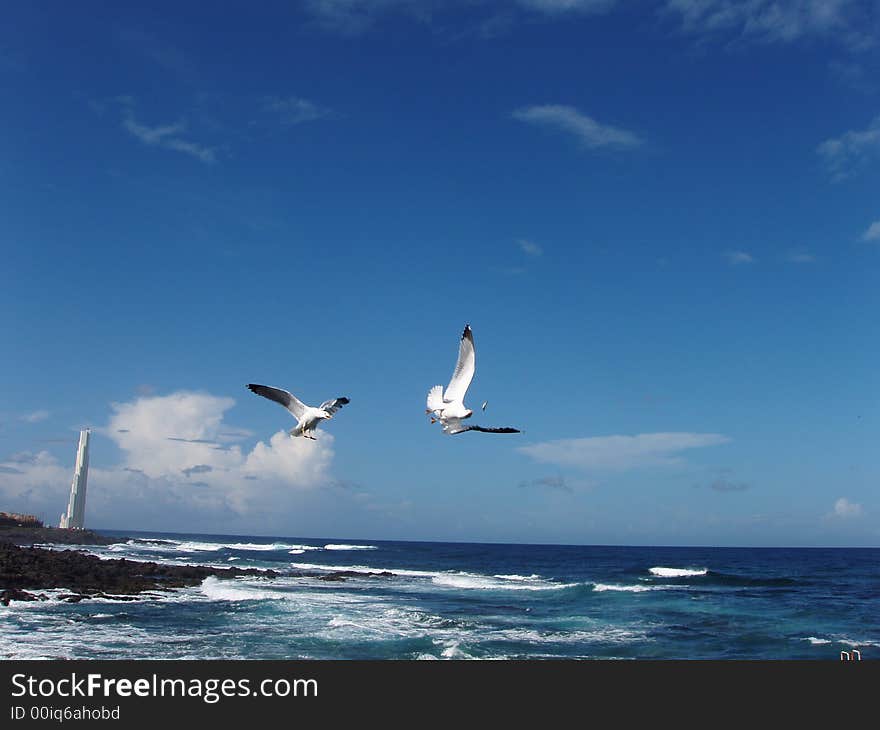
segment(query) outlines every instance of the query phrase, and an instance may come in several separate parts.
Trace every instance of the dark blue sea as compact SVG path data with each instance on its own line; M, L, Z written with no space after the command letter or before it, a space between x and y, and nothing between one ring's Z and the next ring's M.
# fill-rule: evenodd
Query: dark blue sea
M629 547L470 544L139 533L126 543L85 549L104 558L125 558L183 564L268 568L287 574L280 578L208 579L198 587L145 594L135 601L90 600L75 604L56 601L13 604L0 610L0 658L359 659L839 659L841 651L859 650L863 659L880 658L880 549L798 549ZM354 570L358 575L336 582L295 575L303 571L323 573ZM387 570L392 576L368 575Z

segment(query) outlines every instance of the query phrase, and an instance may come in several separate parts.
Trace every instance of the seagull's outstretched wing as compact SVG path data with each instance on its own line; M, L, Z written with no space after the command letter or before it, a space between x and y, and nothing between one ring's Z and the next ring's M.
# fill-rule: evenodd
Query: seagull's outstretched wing
M256 394L276 402L283 406L294 415L297 419L301 418L307 407L288 391L269 386L257 384L248 384L247 388Z
M474 431L486 433L522 433L517 429L509 427L483 427L475 425L464 425L461 419L455 419L451 418L443 421L443 432L449 435L455 435L469 431Z
M458 359L451 379L443 396L445 402L463 402L467 390L473 378L475 370L475 354L473 336L470 326L466 325L461 337Z
M332 415L342 407L350 402L350 399L346 397L339 397L334 399L328 400L322 403L319 407Z
M442 411L444 407L443 396L443 385L435 385L429 391L426 402L426 412Z

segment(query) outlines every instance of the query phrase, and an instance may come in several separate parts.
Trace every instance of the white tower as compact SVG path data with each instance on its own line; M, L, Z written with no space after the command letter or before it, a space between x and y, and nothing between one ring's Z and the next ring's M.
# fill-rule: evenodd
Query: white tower
M90 429L85 429L80 431L80 436L74 474L67 511L61 515L60 528L83 529L84 523L85 506L89 458L89 449Z

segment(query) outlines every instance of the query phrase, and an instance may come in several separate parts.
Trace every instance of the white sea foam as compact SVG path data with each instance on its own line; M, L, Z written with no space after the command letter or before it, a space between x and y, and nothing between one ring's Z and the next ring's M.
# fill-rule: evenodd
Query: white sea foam
M656 585L631 585L609 584L597 583L593 585L593 591L598 592L613 591L637 593L648 592L662 590L688 590L689 586L668 584Z
M632 585L607 584L598 583L593 585L593 590L597 592L614 591L631 592L635 593L646 592L654 590L658 587L654 586Z
M566 631L557 630L547 631L529 628L510 628L485 634L484 639L494 641L501 640L519 643L540 644L625 643L641 642L651 640L644 629L635 627L630 628L614 626L597 626L591 629L574 629Z
M556 583L539 578L535 579L518 576L514 579L459 572L461 573L442 573L432 577L432 582L436 585L460 589L493 590L521 590L536 591L557 590L575 587L579 583Z
M454 641L447 644L441 653L441 657L445 659L452 659L456 660L469 659L475 659L473 655L466 652L461 649L461 643L457 641Z
M690 577L706 575L709 569L705 568L679 568L658 566L650 568L649 572L654 575L661 577Z
M290 566L305 570L315 570L331 572L346 571L365 574L370 573L391 572L398 576L415 577L431 577L441 574L435 571L426 571L402 569L397 568L375 567L360 565L331 565L308 563L292 562Z
M558 583L547 580L538 575L526 576L513 575L499 576L491 576L458 571L425 571L385 567L331 565L291 562L293 567L305 570L336 571L346 571L365 574L372 573L390 572L397 576L413 578L430 578L434 585L445 588L487 590L529 590L534 591L557 590L574 587L581 584L575 583Z
M186 553L205 552L215 552L224 549L247 551L313 550L321 550L321 547L281 542L265 543L211 542L195 541L151 541L134 539L126 542L111 545L107 548L113 552L123 552L129 550L133 550L145 552L182 552Z
M880 647L880 641L868 639L860 640L851 639L847 637L841 637L834 640L839 643L847 645L857 649L861 647Z
M811 636L809 637L804 637L800 640L808 641L814 645L823 645L832 643L830 640Z
M378 548L372 545L363 545L341 544L326 544L323 549L332 551L336 550L340 551L351 550L373 550Z
M213 576L209 576L202 583L200 587L203 594L211 600L218 601L274 600L282 600L292 597L281 590L258 587L250 580L242 581L236 579L230 580L221 580Z

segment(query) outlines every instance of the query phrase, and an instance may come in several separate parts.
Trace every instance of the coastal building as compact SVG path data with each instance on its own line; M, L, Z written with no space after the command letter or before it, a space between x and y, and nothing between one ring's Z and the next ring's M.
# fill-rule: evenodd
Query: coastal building
M43 523L35 515L4 512L0 511L0 526L7 527L43 527Z
M84 529L84 520L89 457L89 451L90 429L83 429L80 434L74 473L67 511L61 515L59 527L73 529Z

